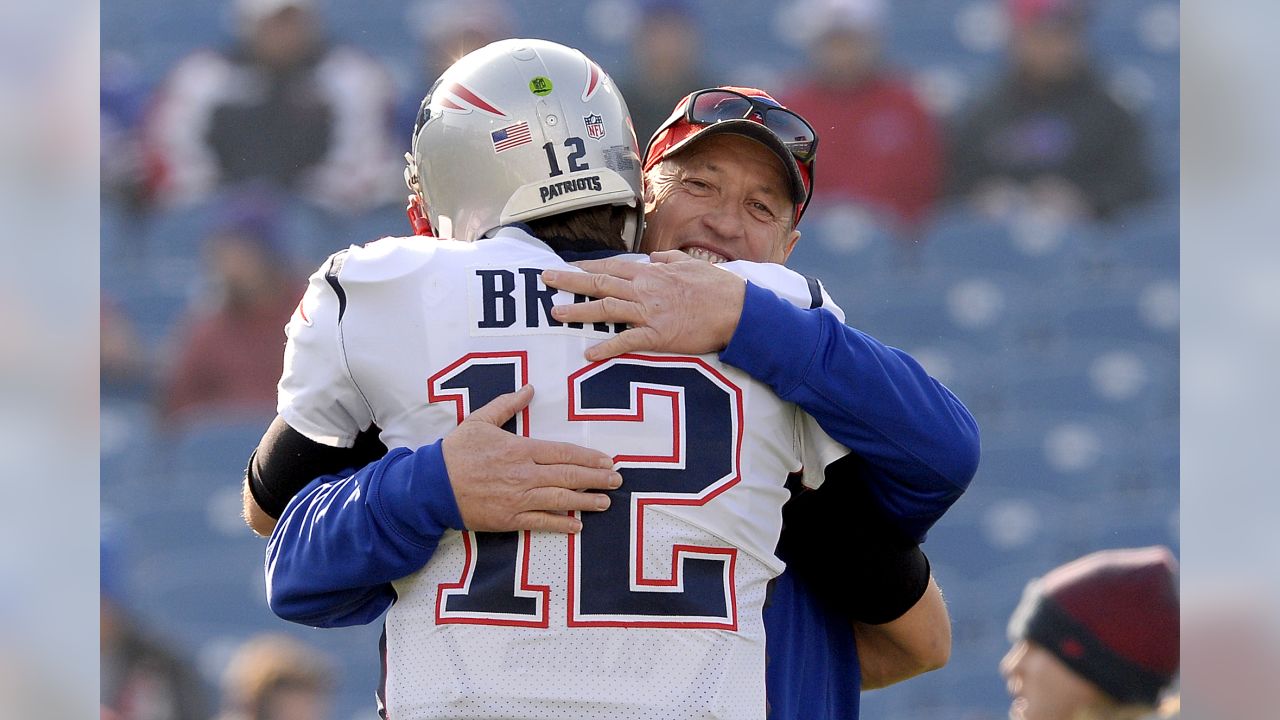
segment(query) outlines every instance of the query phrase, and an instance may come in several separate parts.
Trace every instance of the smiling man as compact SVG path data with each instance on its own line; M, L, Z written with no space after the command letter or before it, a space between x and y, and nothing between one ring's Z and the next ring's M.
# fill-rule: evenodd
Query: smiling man
M769 262L783 263L799 238L799 232L793 229L792 200L788 191L788 179L784 177L774 156L758 142L736 135L722 134L702 141L679 163L668 160L659 161L649 173L649 191L653 208L649 214L651 231L645 238L645 248L653 251L674 249L683 250L694 258L716 262L749 258L768 258ZM722 197L728 195L739 199L738 203L721 204Z
M586 358L598 362L628 352L718 353L720 361L744 371L813 415L852 452L825 470L828 481L815 491L796 488L784 515L785 533L777 553L788 565L764 611L769 630L768 696L771 718L857 718L859 689L878 688L945 663L951 636L935 583L922 598L920 579L928 579L927 562L917 544L967 486L979 461L977 427L961 403L908 355L846 325L823 309L824 293L818 280L808 279L809 309L796 307L729 270L743 262L784 264L800 237L796 227L811 198L817 136L809 123L758 88L720 87L701 90L683 98L649 143L644 162L646 226L640 249L650 253L651 264L618 257L573 263L586 272L544 271L542 279L549 286L600 299L553 307L552 316L560 322L623 322L628 329L587 349ZM883 660L913 654L928 661L922 666ZM901 653L932 646L938 653Z
M812 186L812 158L817 145L816 135L802 118L780 106L761 91L747 88L723 87L698 91L681 104L650 142L645 161L647 231L642 242L642 251L682 250L695 258L717 262L740 259L784 263L801 235L795 228L808 203ZM810 158L802 165L798 158Z

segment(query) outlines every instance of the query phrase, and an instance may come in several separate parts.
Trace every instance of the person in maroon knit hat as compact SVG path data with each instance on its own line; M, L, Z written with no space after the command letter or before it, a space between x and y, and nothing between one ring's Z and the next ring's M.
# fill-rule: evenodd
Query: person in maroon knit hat
M1012 647L999 664L1013 700L1009 716L1015 720L1130 720L1155 711L1163 691L1171 684L1179 668L1179 604L1176 561L1168 547L1159 546L1135 549L1104 550L1076 559L1029 583L1009 625Z

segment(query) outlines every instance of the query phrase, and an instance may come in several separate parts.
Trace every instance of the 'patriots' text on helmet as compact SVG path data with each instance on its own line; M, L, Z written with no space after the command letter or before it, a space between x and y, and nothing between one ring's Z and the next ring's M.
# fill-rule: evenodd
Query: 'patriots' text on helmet
M510 39L493 43L461 58L438 79L422 102L415 128L405 176L436 236L472 241L505 224L528 221L599 205L630 206L623 238L628 248L636 248L643 224L641 165L638 146L626 104L612 80L581 51L539 39Z

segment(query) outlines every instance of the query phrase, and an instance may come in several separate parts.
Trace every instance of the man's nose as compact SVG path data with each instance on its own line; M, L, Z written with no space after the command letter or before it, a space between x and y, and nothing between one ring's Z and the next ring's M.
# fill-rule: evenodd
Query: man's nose
M703 224L721 240L732 241L740 240L745 235L745 226L742 209L729 204L725 204L705 213L702 218Z
M1001 660L999 664L999 671L1002 676L1007 679L1015 672L1025 654L1025 643L1019 643L1011 647Z

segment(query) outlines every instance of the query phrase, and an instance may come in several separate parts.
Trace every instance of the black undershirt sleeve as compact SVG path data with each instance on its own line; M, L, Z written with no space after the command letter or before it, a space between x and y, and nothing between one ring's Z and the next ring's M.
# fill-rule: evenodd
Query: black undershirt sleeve
M313 441L292 428L281 418L277 416L250 457L246 469L246 477L250 491L259 507L272 518L278 519L293 496L317 477L338 473L344 470L361 468L386 454L387 448L379 439L380 428L372 426L358 434L352 448L337 448Z
M853 620L876 625L897 619L916 604L927 588L930 575L929 561L918 544L895 528L870 491L860 466L865 461L852 453L826 467L824 484L816 490L804 489L796 482L789 482L794 496L783 508L783 530L779 548L791 572L807 584L811 591L827 604Z

